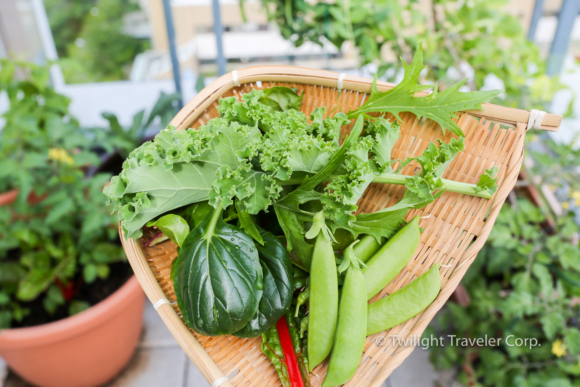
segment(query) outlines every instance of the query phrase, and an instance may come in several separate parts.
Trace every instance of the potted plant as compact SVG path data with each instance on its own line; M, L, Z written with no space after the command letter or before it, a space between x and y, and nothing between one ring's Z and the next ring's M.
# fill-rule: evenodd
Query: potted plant
M443 347L433 347L432 360L438 368L455 368L455 378L466 386L580 386L580 266L579 227L575 221L580 195L578 180L578 150L575 145L560 144L544 137L541 144L532 142L528 148L536 161L535 167L527 168L528 183L524 183L513 194L510 206L504 206L486 245L464 278L463 283L472 300L464 305L450 303L439 317L439 326L460 338L473 339L488 337L502 340L495 345L447 345ZM554 190L559 202L557 210L547 205L541 188L535 188L544 184Z
M10 107L3 117L5 121L0 140L0 192L4 192L0 205L0 355L14 371L33 384L48 387L98 386L114 377L127 363L135 350L141 331L144 296L126 261L117 237L116 220L103 204L101 191L110 175L98 174L87 177L85 172L100 161L93 148L96 131L84 132L68 110L70 100L49 86L47 68L13 61L1 61L0 89L8 94Z

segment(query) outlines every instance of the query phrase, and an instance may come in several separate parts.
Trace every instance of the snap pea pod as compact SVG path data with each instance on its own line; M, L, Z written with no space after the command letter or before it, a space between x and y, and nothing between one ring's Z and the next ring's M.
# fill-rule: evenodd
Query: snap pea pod
M328 371L322 387L339 386L349 381L355 373L360 363L365 343L367 323L367 305L365 280L360 269L358 261L354 255L352 245L345 250L345 259L349 259L350 265L346 274L339 307L338 321L333 349L330 359Z
M368 310L367 335L384 331L400 324L412 318L427 308L435 299L440 291L441 281L439 270L439 264L435 264L431 269L408 285L388 296L369 305Z
M314 217L312 229L305 236L309 238L316 237L311 264L308 334L308 350L309 370L311 371L325 359L331 352L336 329L338 310L338 281L334 254L329 231L326 227L323 213L321 212Z
M356 244L353 248L354 253L359 260L365 263L380 249L382 243L377 242L376 238L370 235L366 235L361 238L359 243ZM384 241L384 237L380 239Z
M367 290L367 299L369 300L377 294L399 274L413 256L419 244L420 240L419 217L416 217L399 231L383 246L378 251L366 264L362 271L365 278Z

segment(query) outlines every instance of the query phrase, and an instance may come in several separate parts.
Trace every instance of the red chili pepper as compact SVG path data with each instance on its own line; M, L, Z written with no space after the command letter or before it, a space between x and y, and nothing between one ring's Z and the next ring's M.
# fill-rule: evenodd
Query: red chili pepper
M301 371L295 354L293 344L284 315L276 324L282 349L286 360L286 367L287 365L289 379L292 387L304 387Z

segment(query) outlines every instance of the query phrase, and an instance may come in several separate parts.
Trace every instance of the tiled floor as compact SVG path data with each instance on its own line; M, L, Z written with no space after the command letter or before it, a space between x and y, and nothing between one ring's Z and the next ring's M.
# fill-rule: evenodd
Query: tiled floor
M147 305L144 315L144 335L136 353L129 365L116 379L106 386L110 387L211 387L193 364L189 360L169 332L151 305L147 301ZM436 382L439 376L433 369L428 360L428 353L420 349L416 349L412 354L391 376L385 383L384 387L430 387L437 386ZM2 385L2 363L0 358L0 387L32 387L11 372Z

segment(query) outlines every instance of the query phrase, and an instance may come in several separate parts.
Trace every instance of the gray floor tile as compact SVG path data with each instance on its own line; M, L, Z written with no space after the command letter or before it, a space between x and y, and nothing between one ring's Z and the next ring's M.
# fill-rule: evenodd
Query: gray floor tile
M164 323L149 301L146 301L146 304L144 312L144 331L140 346L143 348L150 348L169 347L180 348L177 342L173 337Z
M187 359L181 348L156 348L154 349L138 349L134 357L128 367L116 380L109 384L109 387L160 387L164 386L179 387L183 386Z
M187 361L188 362L187 369L187 376L186 383L183 387L210 387L210 385L202 375L200 372L188 358Z
M3 387L5 384L6 378L8 373L8 369L5 363L1 357L0 360L0 387Z
M417 387L433 387L439 376L429 361L429 351L418 348L417 347L406 360L394 371L388 379L389 387L406 387L410 386Z

